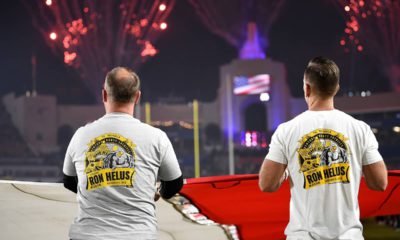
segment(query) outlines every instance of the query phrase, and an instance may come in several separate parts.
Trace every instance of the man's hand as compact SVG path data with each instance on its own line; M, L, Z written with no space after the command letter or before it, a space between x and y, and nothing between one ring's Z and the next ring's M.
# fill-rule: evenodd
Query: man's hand
M161 196L159 191L160 191L161 186L161 182L157 182L156 185L156 191L154 196L154 200L155 202L159 200Z
M287 165L283 164L267 159L265 159L261 167L259 175L259 186L262 192L274 192L278 190L284 180L286 180L288 176L288 172L285 171L287 166Z
M157 191L159 190L157 190L154 196L154 200L155 202L159 200L161 196L159 192Z

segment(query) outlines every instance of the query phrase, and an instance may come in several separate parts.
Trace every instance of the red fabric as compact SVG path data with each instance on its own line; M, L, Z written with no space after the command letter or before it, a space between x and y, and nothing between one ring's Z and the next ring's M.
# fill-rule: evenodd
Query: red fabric
M187 182L180 193L191 200L200 210L205 215L210 219L222 224L233 224L237 226L242 240L275 239L284 239L284 231L289 219L289 204L290 194L288 180L281 186L280 190L274 193L264 193L259 190L258 185L258 175L237 175L233 176L228 176L210 177L194 179L187 179ZM360 186L359 198L361 218L383 215L400 214L400 170L389 171L389 184L386 192L379 192L368 190L363 179Z

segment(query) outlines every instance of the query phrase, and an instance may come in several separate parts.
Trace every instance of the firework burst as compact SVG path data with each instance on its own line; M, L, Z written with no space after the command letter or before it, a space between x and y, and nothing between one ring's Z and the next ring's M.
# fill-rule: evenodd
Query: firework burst
M355 47L359 52L366 51L376 58L390 80L393 90L400 92L400 1L396 0L333 0L336 5L340 7L345 16L346 24L343 37L340 41L340 45L344 47L347 53L351 47Z
M247 37L247 30L248 23L252 22L256 23L261 39L262 44L266 50L268 46L268 35L272 25L278 16L281 8L285 1L283 0L221 0L217 1L213 0L188 0L194 8L197 14L208 29L226 40L230 44L240 50Z
M162 32L167 28L166 19L174 6L175 0L115 0L111 1L103 0L43 0L39 1L24 1L32 16L33 25L43 36L48 46L57 54L62 54L65 64L74 68L79 72L82 78L98 101L102 101L98 93L102 87L105 73L115 66L126 66L136 69L149 58L157 54L158 50L153 45Z

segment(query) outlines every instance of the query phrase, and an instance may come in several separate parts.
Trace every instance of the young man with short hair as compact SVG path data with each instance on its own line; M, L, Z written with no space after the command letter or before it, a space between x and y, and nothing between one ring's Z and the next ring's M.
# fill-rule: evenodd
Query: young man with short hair
M262 165L259 176L259 185L261 190L265 192L273 192L278 190L284 180L289 178L291 187L290 214L290 220L285 232L287 239L345 239L358 240L363 239L362 231L363 227L359 219L358 191L362 175L364 175L368 187L373 190L384 191L387 185L387 171L382 157L378 151L378 143L369 126L364 122L357 120L345 113L334 108L334 97L339 89L339 68L332 60L322 57L316 57L310 61L305 71L303 88L308 110L289 121L280 125L272 136L269 151Z

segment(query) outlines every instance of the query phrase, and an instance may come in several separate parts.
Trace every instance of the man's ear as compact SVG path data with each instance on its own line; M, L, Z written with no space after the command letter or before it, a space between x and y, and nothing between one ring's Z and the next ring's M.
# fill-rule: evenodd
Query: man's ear
M340 85L338 83L335 93L335 95L339 92L340 88Z
M136 94L134 98L134 104L137 105L140 99L141 95L141 91L139 90Z
M310 97L312 89L310 84L306 82L303 84L305 84L304 88L304 92L306 97Z
M108 98L108 96L106 91L103 87L102 92L102 96L103 102L107 102Z

